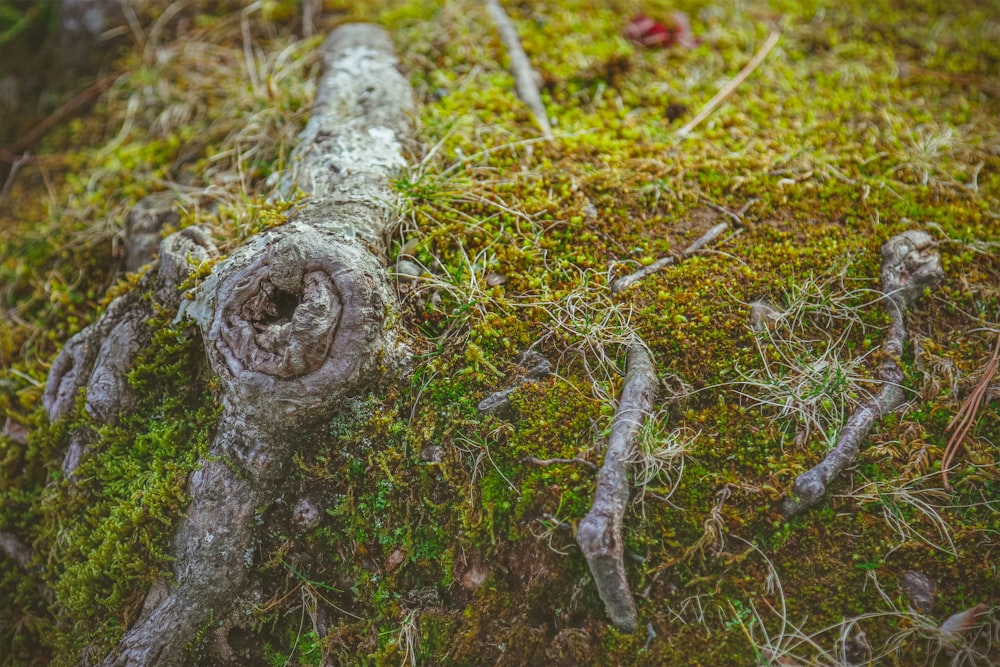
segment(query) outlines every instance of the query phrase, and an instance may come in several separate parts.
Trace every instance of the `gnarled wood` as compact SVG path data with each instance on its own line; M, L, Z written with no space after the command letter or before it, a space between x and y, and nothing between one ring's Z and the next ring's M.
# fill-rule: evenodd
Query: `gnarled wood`
M188 665L193 638L212 619L225 618L248 581L260 515L283 491L285 464L310 425L332 416L344 398L373 386L398 368L402 356L393 328L395 301L385 269L386 239L396 223L388 175L405 164L401 146L408 140L412 92L399 71L388 35L372 25L347 25L336 30L321 47L324 67L311 120L301 135L287 189L296 185L313 196L285 224L255 237L218 265L181 311L200 325L211 368L220 380L223 412L207 458L189 480L190 506L172 542L173 579L158 583L147 596L141 616L105 665Z

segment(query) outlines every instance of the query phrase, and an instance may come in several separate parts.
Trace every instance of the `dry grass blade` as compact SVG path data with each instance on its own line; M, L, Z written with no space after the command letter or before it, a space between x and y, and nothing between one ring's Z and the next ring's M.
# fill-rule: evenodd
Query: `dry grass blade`
M115 72L102 78L69 100L40 122L26 134L14 142L0 149L0 159L8 163L12 163L17 160L18 154L32 146L51 129L67 119L85 107L106 90L121 76L121 72Z
M998 334L995 347L983 373L975 387L947 426L945 431L953 431L952 435L947 444L942 457L941 469L943 485L946 490L953 490L948 481L948 472L955 455L975 421L991 380L996 374L1000 360L1000 334Z
M779 33L773 31L765 43L746 66L703 107L696 116L676 133L679 138L686 137L747 79L760 65L777 43L780 37Z

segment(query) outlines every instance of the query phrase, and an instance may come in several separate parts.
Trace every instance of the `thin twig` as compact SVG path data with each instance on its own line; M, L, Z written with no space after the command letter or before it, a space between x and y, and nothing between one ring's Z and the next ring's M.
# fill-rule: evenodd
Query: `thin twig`
M941 469L943 485L947 491L953 490L948 481L948 472L954 457L975 421L982 403L992 379L996 373L1000 364L1000 334L998 334L996 344L990 359L974 389L962 404L960 408L946 427L946 431L953 431L952 435L947 444L942 457Z
M724 222L716 225L711 228L686 248L680 255L679 259L674 256L667 256L659 259L633 273L620 277L611 283L611 293L616 294L622 292L641 280L679 261L687 258L699 251L706 245L722 234L728 227L728 223Z
M699 111L697 115L676 133L679 138L685 137L717 108L726 98L734 92L763 61L777 43L780 37L780 33L772 32L765 43L746 66L728 83Z
M553 139L553 133L536 81L536 74L522 46L515 27L498 0L487 0L487 6L491 19L498 31L501 39L508 51L511 63L511 71L518 95L530 110L546 139Z
M532 456L525 456L520 461L544 467L555 464L581 464L592 469L596 470L597 466L593 463L584 459L578 458L560 458L542 459Z
M640 428L651 411L658 381L650 355L644 343L636 337L629 346L627 354L627 375L612 425L604 461L598 475L594 501L591 509L578 525L576 539L587 561L608 615L616 628L632 633L637 627L637 611L624 570L624 547L622 535L622 523L629 496L628 461L632 458Z
M0 159L9 162L17 158L19 153L33 145L53 127L82 109L111 85L121 74L116 72L99 80L83 91L72 98L39 123L26 134L14 142L0 149Z

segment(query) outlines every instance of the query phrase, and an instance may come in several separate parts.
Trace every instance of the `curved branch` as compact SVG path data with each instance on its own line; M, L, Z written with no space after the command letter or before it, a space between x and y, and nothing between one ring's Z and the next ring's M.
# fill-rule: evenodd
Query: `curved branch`
M845 469L857 460L862 443L877 420L899 408L904 402L903 382L904 376L899 362L908 336L904 316L910 305L916 301L926 288L934 285L944 277L934 240L927 234L919 231L908 231L891 238L882 247L882 289L886 296L886 307L893 321L881 349L885 358L877 374L877 379L881 386L879 393L866 401L852 414L843 428L836 445L819 464L797 477L793 489L793 495L785 498L779 509L787 517L802 513L819 502L826 493L829 483Z

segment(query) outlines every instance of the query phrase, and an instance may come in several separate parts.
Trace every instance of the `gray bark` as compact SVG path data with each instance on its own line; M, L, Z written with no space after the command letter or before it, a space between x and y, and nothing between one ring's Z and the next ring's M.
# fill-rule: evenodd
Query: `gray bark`
M159 581L147 595L141 614L104 665L188 665L196 639L211 621L226 618L249 583L258 526L271 502L284 493L285 463L312 426L333 416L344 398L365 391L400 371L405 355L394 330L398 310L385 267L389 237L398 222L389 175L406 164L402 146L411 141L412 89L399 71L389 36L378 27L358 24L338 27L320 48L324 66L311 119L302 133L283 187L287 195L298 187L311 196L291 214L288 222L251 239L214 267L210 275L184 303L178 287L190 272L189 260L205 260L217 254L211 240L198 228L187 228L162 241L158 263L143 277L136 289L116 299L96 322L69 341L51 369L43 400L52 421L73 413L80 388L86 388L86 409L97 423L110 422L136 402L126 378L140 350L153 339L149 319L158 308L192 319L200 328L211 369L219 378L222 413L207 457L187 481L191 502L171 542L172 578ZM129 267L147 263L150 243L170 209L158 200L139 206L130 220ZM87 433L73 433L63 470L70 476L86 452Z
M217 255L217 248L202 227L188 227L161 242L157 264L144 275L135 289L113 300L105 312L93 323L71 338L57 357L49 372L42 400L49 419L54 421L72 414L80 388L86 388L85 410L98 423L113 423L119 413L134 406L136 397L126 378L128 371L132 369L139 351L150 344L154 332L148 321L159 308L168 312L178 309L182 296L177 286L187 277L192 266ZM62 467L63 474L70 479L86 452L87 433L73 433ZM153 256L145 256L142 264L152 260Z
M819 464L796 478L792 494L783 500L779 509L787 517L799 514L820 502L832 480L856 461L862 444L874 424L883 416L899 408L904 402L903 372L899 363L908 336L905 324L905 313L927 288L933 286L944 277L936 245L928 234L918 231L907 231L891 238L882 247L882 289L886 297L884 301L892 322L881 349L884 359L877 373L880 391L856 409L844 426L836 445Z
M622 535L622 523L629 496L628 462L636 445L637 434L651 411L658 382L650 356L643 342L636 340L629 347L627 355L627 375L612 426L604 462L599 472L594 502L590 511L579 523L576 538L586 559L609 617L615 626L626 632L634 632L638 622L636 605L631 594L624 568L624 549Z
M221 380L223 413L207 459L188 481L192 502L173 540L173 580L156 585L147 598L142 614L105 665L187 665L193 637L212 619L225 618L248 583L259 513L281 493L285 463L307 428L333 415L344 398L369 388L397 370L403 357L391 323L399 318L385 268L387 238L397 222L388 175L406 164L401 147L409 140L413 93L400 71L387 33L371 25L348 25L335 30L321 48L324 66L311 119L301 135L291 175L283 182L287 192L295 185L312 196L286 223L252 239L215 268L182 312L200 324L211 367Z

